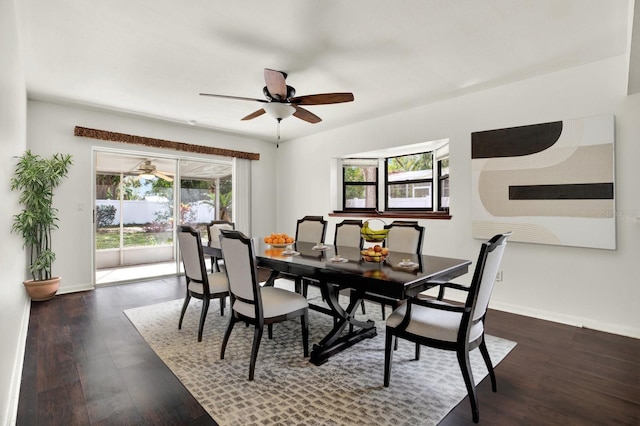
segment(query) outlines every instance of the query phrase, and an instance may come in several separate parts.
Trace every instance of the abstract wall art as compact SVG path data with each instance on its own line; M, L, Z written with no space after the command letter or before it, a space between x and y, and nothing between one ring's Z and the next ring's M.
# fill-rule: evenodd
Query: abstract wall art
M474 238L487 239L499 232L514 231L510 241L606 249L616 249L614 178L614 115L606 115L477 132L472 133L472 230Z

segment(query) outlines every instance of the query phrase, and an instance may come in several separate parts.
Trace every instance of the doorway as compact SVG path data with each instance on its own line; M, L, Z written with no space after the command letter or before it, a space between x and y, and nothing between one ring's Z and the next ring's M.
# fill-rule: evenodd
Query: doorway
M128 151L107 151L95 150L95 189L94 244L95 285L99 286L181 273L181 264L175 236L175 224L190 224L199 230L206 241L206 223L221 217L233 218L232 185L232 162L228 160L209 160L174 157L164 157Z

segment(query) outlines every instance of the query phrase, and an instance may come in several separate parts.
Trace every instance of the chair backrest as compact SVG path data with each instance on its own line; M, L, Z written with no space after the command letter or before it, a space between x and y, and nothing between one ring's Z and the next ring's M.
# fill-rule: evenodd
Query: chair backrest
M297 221L296 235L295 240L302 242L310 242L317 243L325 241L326 227L327 223L322 216L306 216Z
M347 219L342 221L341 223L337 223L335 228L334 245L348 247L358 247L362 249L364 242L361 233L363 223L362 220L351 220Z
M202 246L201 241L200 233L192 227L187 225L178 225L178 239L180 252L186 276L188 280L201 283L205 286L205 291L209 292L207 275Z
M482 244L466 303L465 305L471 308L471 321L476 322L483 318L487 312L488 305L500 266L508 238L511 234L511 231L503 234L498 234Z
M235 223L222 220L215 220L207 224L207 230L209 242L208 245L211 246L211 243L214 242L218 243L220 239L220 234L222 230L235 230Z
M237 304L246 306L240 311L254 310L257 319L263 317L262 303L260 295L260 289L254 245L252 240L239 231L231 230L222 230L221 233L220 243L225 261L225 267L229 283L229 288L232 304L232 309L239 310Z
M417 221L394 221L389 225L385 225L384 228L390 230L384 244L392 252L400 252L421 254L422 250L422 244L424 231L424 227L420 226Z

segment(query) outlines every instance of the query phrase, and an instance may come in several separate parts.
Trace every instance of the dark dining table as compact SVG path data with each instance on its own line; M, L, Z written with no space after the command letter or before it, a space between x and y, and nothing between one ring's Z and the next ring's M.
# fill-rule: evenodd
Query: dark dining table
M355 314L363 299L364 292L402 301L434 286L439 282L446 282L467 273L471 260L408 253L390 252L383 262L377 263L364 261L359 248L328 245L317 247L316 243L295 242L291 247L296 254L287 254L286 249L272 247L257 239L253 239L258 267L271 269L271 273L264 285L273 285L276 279L282 275L298 277L308 280L318 286L328 307L310 304L310 308L330 315L335 318L333 329L319 342L314 344L310 356L310 361L316 365L323 364L332 356L364 339L376 336L375 322L370 320L363 321L355 318ZM345 309L337 302L341 289L352 289L349 304ZM224 256L218 247L204 247L205 254Z

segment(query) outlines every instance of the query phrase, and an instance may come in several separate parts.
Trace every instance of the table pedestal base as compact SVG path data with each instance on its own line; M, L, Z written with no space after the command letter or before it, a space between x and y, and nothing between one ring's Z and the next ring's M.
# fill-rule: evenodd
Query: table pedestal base
M318 344L314 344L310 356L310 362L316 365L320 365L324 363L332 356L350 347L363 339L375 337L377 334L374 321L369 320L365 322L355 319L354 315L361 303L362 297L352 297L346 310L341 307L338 302L339 292L339 287L325 283L320 283L320 288L324 298L330 308L329 313L337 319L331 332ZM327 310L320 307L310 306L310 308L324 312ZM349 332L343 336L342 334L348 324ZM356 326L358 329L354 330Z

